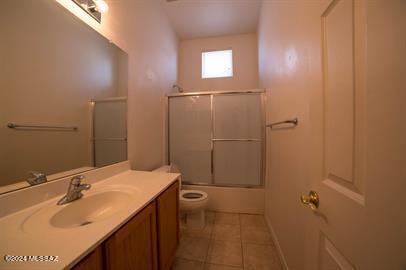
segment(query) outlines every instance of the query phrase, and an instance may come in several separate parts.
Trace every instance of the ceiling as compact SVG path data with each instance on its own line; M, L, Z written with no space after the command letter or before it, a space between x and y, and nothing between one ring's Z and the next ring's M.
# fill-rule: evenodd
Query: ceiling
M164 8L175 31L180 39L190 39L226 35L239 34L256 32L261 4L261 0L162 0Z

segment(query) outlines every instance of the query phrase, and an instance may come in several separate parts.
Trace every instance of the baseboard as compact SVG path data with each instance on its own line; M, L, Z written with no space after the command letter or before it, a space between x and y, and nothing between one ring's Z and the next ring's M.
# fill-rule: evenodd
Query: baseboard
M265 215L266 222L271 233L271 236L277 250L282 266L284 270L289 270L289 268L282 250L275 232L267 215Z

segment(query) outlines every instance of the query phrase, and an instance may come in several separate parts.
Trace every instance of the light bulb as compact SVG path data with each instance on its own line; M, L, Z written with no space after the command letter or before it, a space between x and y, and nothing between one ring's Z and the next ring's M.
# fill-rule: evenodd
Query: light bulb
M93 0L96 6L96 10L100 12L101 13L105 13L107 12L109 8L107 3L103 0Z

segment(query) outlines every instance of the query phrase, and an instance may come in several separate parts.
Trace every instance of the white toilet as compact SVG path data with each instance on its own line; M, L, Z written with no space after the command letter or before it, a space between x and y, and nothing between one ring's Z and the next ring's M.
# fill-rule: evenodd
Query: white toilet
M205 209L207 205L208 201L208 195L206 192L198 190L183 190L181 185L181 190L179 196L180 204L180 208L181 214L186 215L186 227L193 229L202 229L205 225ZM179 169L173 164L169 165L163 166L153 171L157 172L176 173L180 173Z

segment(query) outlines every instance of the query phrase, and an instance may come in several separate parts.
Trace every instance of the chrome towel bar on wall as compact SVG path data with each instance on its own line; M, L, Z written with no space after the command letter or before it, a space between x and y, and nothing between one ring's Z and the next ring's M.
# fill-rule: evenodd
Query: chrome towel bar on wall
M7 126L8 128L15 129L29 129L48 130L53 130L72 131L77 131L78 129L78 127L74 126L55 126L37 125L23 125L12 123L8 123Z
M294 125L291 127L296 127L298 124L298 118L293 118L295 119L291 119L283 121L273 123L265 125L267 126L265 127L270 127L272 129L277 126L286 124L290 124Z

